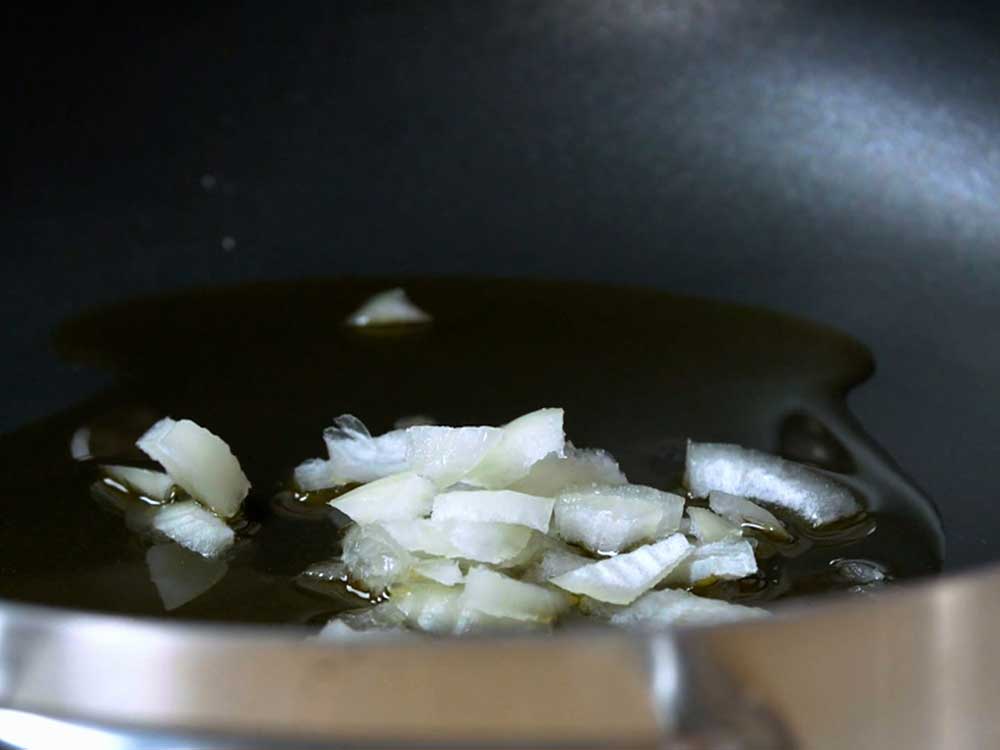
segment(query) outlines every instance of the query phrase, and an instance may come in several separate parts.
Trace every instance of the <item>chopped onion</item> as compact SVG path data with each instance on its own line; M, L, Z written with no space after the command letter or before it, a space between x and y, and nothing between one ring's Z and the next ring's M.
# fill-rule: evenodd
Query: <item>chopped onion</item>
M853 516L860 511L860 506L847 488L828 477L810 468L775 456L729 444L700 443L688 442L685 477L687 486L696 496L707 496L713 490L763 501L793 511L816 527Z
M720 541L696 546L688 557L679 564L665 579L668 585L694 586L703 581L714 579L723 580L736 580L756 573L758 569L753 548L747 540L739 539L727 539Z
M498 617L548 623L569 606L569 598L564 594L538 585L518 581L483 567L475 567L466 576L465 588L461 601L463 608Z
M719 491L712 491L709 495L710 508L716 513L737 524L748 524L761 529L773 535L786 540L791 538L783 523L767 510L745 498Z
M416 577L426 579L447 586L453 586L463 583L465 577L458 563L454 560L436 558L415 563L411 569L411 574Z
M91 430L89 427L84 426L77 429L71 437L70 446L70 452L73 459L79 461L83 461L88 460L91 456L90 448Z
M594 562L594 560L574 552L566 545L565 547L555 547L545 550L538 561L523 576L525 581L543 583L576 569Z
M712 625L769 616L768 611L758 608L738 605L695 595L686 591L665 589L648 593L629 606L611 615L610 622L615 625L628 626L647 624L670 625Z
M352 526L345 535L343 542L342 559L346 566L351 580L361 588L373 594L379 594L394 583L403 580L407 575L414 561L412 556L378 523L364 526Z
M457 587L449 587L434 583L414 583L398 587L393 593L391 602L404 616L407 624L422 631L434 633L446 633L453 632L458 628L462 612L462 590Z
M152 529L169 538L178 544L205 557L217 557L233 545L235 536L233 530L220 519L193 500L189 500L148 509Z
M387 522L381 525L398 544L408 550L435 556L451 558L461 558L478 562L501 564L515 558L524 550L532 536L532 530L525 527L499 523L484 523L460 521L441 521L418 519L410 521Z
M416 306L409 298L403 288L393 288L375 294L367 300L354 312L345 321L347 325L359 327L412 324L428 322L432 320L430 315Z
M605 451L597 449L577 449L568 440L565 444L564 456L550 455L535 463L525 477L512 484L510 489L539 496L552 497L567 489L594 484L609 485L617 485L626 484L627 480L613 457Z
M134 467L115 465L106 465L101 467L104 472L113 479L145 497L160 502L166 502L169 498L174 483L167 473Z
M330 621L318 634L318 638L343 641L367 640L375 638L397 637L409 634L404 626L406 617L393 602L384 602L362 610L345 612Z
M364 483L407 471L407 438L404 430L396 430L373 438L365 426L358 418L345 413L334 420L334 425L324 430L323 437L328 453L329 459L312 459L304 462L295 469L294 478L297 485L305 491L324 489L354 482Z
M704 544L723 540L723 539L741 536L741 527L707 509L696 507L688 507L687 512L690 525L689 532L700 542Z
M432 482L411 472L407 472L379 479L347 492L329 503L330 506L344 513L357 523L366 524L382 521L407 520L422 517L430 512L433 504L436 488Z
M447 487L463 479L502 440L503 430L495 427L463 427L417 426L406 429L407 446L406 457L411 470L433 481L440 487Z
M563 493L557 500L554 516L554 532L567 541L579 544L595 552L606 553L617 553L639 542L655 540L676 531L680 522L684 504L683 498L651 488L638 485L621 485L609 487L595 486L585 489Z
M662 541L641 547L632 552L583 566L552 579L552 583L568 591L615 604L628 604L661 581L690 553L691 546L682 534L676 534Z
M493 489L506 487L526 475L534 464L549 455L560 457L564 456L565 438L563 427L564 410L556 408L545 408L524 415L503 426L500 440L463 479L466 483Z
M437 495L433 501L432 519L438 521L470 521L490 523L504 523L525 526L544 533L548 531L555 501L550 498L544 498L507 490L476 490L472 491L452 491Z
M153 425L136 443L141 450L163 466L174 482L194 498L225 519L234 516L250 490L250 484L238 461L224 441L208 430L189 420L176 421L166 417Z
M146 559L151 579L155 586L166 611L171 611L199 597L219 582L226 574L228 566L225 561L214 559L207 559L174 543L160 543L147 549Z

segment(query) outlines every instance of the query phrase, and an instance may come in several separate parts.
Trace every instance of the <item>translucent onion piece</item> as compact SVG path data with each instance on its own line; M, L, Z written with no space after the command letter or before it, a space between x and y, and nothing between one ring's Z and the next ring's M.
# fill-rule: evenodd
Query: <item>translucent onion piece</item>
M346 565L343 561L339 560L331 560L315 563L299 574L299 578L309 578L324 581L346 581L349 577L349 572Z
M760 500L793 511L816 527L850 517L860 512L860 506L847 488L826 476L808 467L760 452L728 444L701 443L689 442L686 459L686 485L696 496L707 497L712 490Z
M406 619L403 613L391 602L384 602L374 606L359 610L342 613L328 623L318 634L318 638L341 641L368 640L374 638L394 638L409 634L404 626Z
M459 565L455 560L443 559L431 559L415 563L411 569L411 574L416 577L426 579L447 586L453 586L463 583L465 577Z
M696 546L688 557L677 566L665 579L669 585L694 586L700 582L712 579L725 580L736 580L756 573L758 568L752 546L746 539L729 539Z
M698 596L686 591L665 589L648 593L629 606L611 615L610 622L617 626L654 625L712 625L764 617L771 613L759 608L743 606Z
M689 520L689 533L702 543L709 543L731 538L740 537L742 533L740 526L735 524L723 517L707 509L695 507L688 507L687 512Z
M408 550L440 557L461 558L478 562L501 564L516 558L525 548L532 537L532 530L525 527L499 523L485 523L458 521L441 521L419 519L410 521L387 522L381 525L399 545Z
M563 493L557 500L554 516L554 530L561 538L596 552L617 553L639 542L655 540L678 530L684 505L683 498L651 488L638 485L621 485L610 487L593 486L585 489Z
M553 548L545 551L535 565L525 573L524 580L541 583L545 582L586 565L591 564L594 560L574 552L567 548Z
M224 518L235 515L251 486L238 461L224 441L213 433L191 421L165 418L153 425L136 443L143 452L162 465L173 481L190 495Z
M564 448L565 456L549 455L533 465L526 476L511 485L510 489L540 496L552 497L567 489L595 484L608 485L626 484L627 480L613 457L605 451L597 449L578 449L567 441Z
M447 492L437 495L433 501L432 520L447 521L451 520L514 524L528 527L544 533L548 531L555 501L550 498L544 498L506 490L481 490L477 491L457 491Z
M139 494L152 500L163 502L169 499L174 482L166 473L135 467L112 465L107 465L100 467L108 476Z
M205 557L217 557L233 545L235 537L233 530L217 517L193 500L189 500L148 509L152 529L169 538L178 544Z
M719 491L712 491L709 495L709 501L710 507L714 512L736 524L747 524L760 528L773 535L783 539L792 538L781 521L766 509L742 497Z
M328 488L354 482L363 483L408 471L407 454L408 441L404 430L396 430L373 438L363 423L354 415L344 414L334 420L334 425L324 430L323 437L329 455L328 459L311 459L298 466L294 473L295 482L303 490L310 491Z
M405 578L414 562L413 558L379 523L362 526L352 526L344 536L341 558L346 566L351 580L361 588L373 594L379 594L394 583Z
M565 438L563 427L564 411L558 408L545 408L523 415L501 428L502 435L499 441L463 480L472 485L495 489L506 487L526 475L534 464L549 455L560 457L564 456Z
M79 461L83 461L91 458L90 448L91 430L89 427L80 427L73 433L70 443L70 452L73 459Z
M461 600L463 608L502 618L548 623L553 621L558 614L568 608L570 601L565 594L537 585L516 580L483 567L475 567L466 576L465 589Z
M411 472L382 478L361 486L346 493L329 502L330 506L344 513L357 523L366 524L382 521L405 520L423 517L431 511L436 491L434 483Z
M503 430L495 427L463 427L417 426L406 429L407 446L406 455L408 465L411 470L433 481L440 487L447 487L463 479L502 440Z
M587 596L600 601L616 604L628 604L664 579L690 552L691 546L682 534L676 534L662 541L641 547L632 552L583 566L552 579L552 583L568 591Z
M358 327L411 324L425 323L432 320L430 315L416 306L409 298L403 288L394 288L377 293L369 298L354 312L345 321L347 325Z
M463 608L461 603L462 591L460 587L449 587L434 583L415 583L398 587L393 592L392 602L403 615L408 625L422 631L434 633L449 633L458 630Z
M155 544L147 550L146 559L151 579L155 586L166 611L171 611L199 597L219 582L226 574L229 565L223 560L209 559L185 549L174 543Z

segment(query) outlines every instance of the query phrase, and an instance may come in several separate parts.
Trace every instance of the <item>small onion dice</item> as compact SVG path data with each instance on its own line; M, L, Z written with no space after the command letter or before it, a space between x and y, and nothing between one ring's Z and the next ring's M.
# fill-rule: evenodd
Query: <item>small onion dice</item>
M473 491L453 491L440 494L433 500L432 519L438 521L471 521L489 523L504 523L524 526L544 533L548 531L555 501L549 498L538 497L507 490L477 490Z
M776 537L787 540L792 538L780 520L767 510L745 498L718 491L714 491L709 494L710 508L716 513L737 524L747 524L759 528Z
M433 482L410 472L382 478L356 488L329 502L330 506L342 512L359 524L367 524L383 521L391 521L415 519L427 515L432 509L436 488Z
M502 434L499 441L462 480L469 484L493 489L506 487L525 476L535 463L550 455L561 458L564 454L565 438L563 427L564 413L562 409L546 408L521 416L501 428Z
M192 500L155 507L149 507L147 511L151 528L182 546L205 557L217 557L233 545L235 537L233 530L217 517Z
M346 324L353 327L364 327L415 324L427 323L432 320L430 315L415 305L409 298L404 289L400 288L393 288L375 294L367 300L346 319Z
M564 493L558 497L554 515L554 531L568 542L579 544L595 552L606 553L617 553L637 543L662 538L678 529L684 505L684 498L651 488L638 485L622 485L611 487L594 487Z
M720 541L696 546L688 557L667 576L666 581L669 585L694 586L706 580L736 580L756 573L758 569L753 548L747 540L739 539L728 539Z
M553 497L568 489L595 484L606 485L621 485L626 483L627 479L612 456L603 450L595 449L578 449L567 441L565 445L564 456L550 455L535 463L525 477L512 484L510 489L540 496Z
M738 605L695 595L686 591L665 589L648 593L629 606L612 614L609 619L612 624L622 626L651 625L713 625L764 617L770 615L767 611L759 608Z
M546 623L552 622L558 614L569 606L569 599L565 594L534 584L522 582L483 567L475 567L466 576L465 588L461 601L464 608L497 617Z

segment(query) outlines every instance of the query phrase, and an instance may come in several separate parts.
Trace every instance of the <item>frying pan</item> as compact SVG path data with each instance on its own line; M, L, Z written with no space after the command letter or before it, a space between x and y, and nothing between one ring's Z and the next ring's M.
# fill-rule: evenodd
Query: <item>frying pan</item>
M970 4L685 0L684 1L411 3L404 2L304 3L281 9L264 2L55 12L13 7L8 48L16 52L8 142L3 265L3 428L7 430L70 405L105 385L104 375L58 361L47 342L56 325L84 309L140 295L207 285L348 274L473 274L635 282L682 294L757 304L834 325L872 348L878 373L849 400L857 417L917 484L938 502L947 537L944 580L914 585L877 606L827 605L765 625L631 640L615 635L571 653L597 654L580 671L637 660L649 676L667 659L691 698L675 716L719 719L684 724L692 738L711 725L760 745L983 747L999 732L984 682L997 661L986 635L996 626L1000 524L994 477L1000 427L1000 347L995 346L1000 278L1000 16ZM113 712L111 697L85 699L95 660L66 661L81 647L112 659L145 641L179 655L169 672L181 687L204 679L221 633L11 607L0 612L0 689L5 707L93 723L128 725L137 747L166 741L152 730L331 737L339 743L469 741L469 735L419 735L403 720L383 737L359 719L345 736L331 718L296 734L292 707L248 716L251 699L201 712L150 693ZM748 655L775 648L834 665L820 690L804 668L755 684ZM289 690L313 653L267 633L239 631L232 643L286 655L278 684ZM507 737L485 718L464 727L479 744L580 741L557 722L535 735ZM610 714L583 721L596 696L562 707L605 744L627 744ZM558 645L543 657L564 664L573 645ZM528 693L506 717L525 725ZM433 668L411 652L414 679ZM650 743L653 723L626 742ZM28 713L9 713L7 727L32 719ZM137 678L121 660L121 685ZM823 722L823 705L844 722ZM467 676L455 665L453 688Z

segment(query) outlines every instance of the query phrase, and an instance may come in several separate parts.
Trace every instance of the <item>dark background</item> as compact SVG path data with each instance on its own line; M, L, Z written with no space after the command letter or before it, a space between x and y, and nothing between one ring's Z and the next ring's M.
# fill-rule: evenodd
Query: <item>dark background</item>
M969 4L682 0L667 2L339 2L148 6L78 6L71 11L11 7L7 12L6 194L3 202L1 427L8 429L98 389L102 376L56 363L47 343L52 327L83 307L161 290L255 279L360 273L465 273L601 279L653 285L676 292L760 304L835 324L872 347L880 370L850 402L864 423L943 508L953 570L1000 556L997 466L1000 462L1000 346L1000 210L1000 18Z

